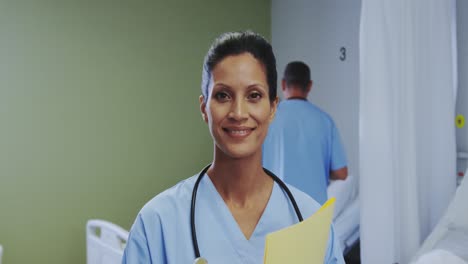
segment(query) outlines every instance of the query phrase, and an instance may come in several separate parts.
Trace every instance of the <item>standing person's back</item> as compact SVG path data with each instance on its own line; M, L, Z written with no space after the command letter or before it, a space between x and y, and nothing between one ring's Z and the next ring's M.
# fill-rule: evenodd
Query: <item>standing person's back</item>
M278 175L290 184L304 191L322 204L327 200L327 187L330 179L345 179L347 175L347 166L346 159L338 131L331 117L326 113L306 100L312 86L309 67L301 62L293 62L287 65L282 83L282 87L286 100L279 104L275 118L270 126L268 134L263 146L263 165Z

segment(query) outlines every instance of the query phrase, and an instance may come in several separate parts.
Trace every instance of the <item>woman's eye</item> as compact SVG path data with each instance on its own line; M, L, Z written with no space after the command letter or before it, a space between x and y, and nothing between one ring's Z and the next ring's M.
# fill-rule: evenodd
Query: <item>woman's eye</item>
M249 95L249 99L256 100L260 100L262 98L262 94L258 92L254 92Z
M227 93L223 92L219 92L214 95L217 100L221 101L225 101L229 100L229 95Z

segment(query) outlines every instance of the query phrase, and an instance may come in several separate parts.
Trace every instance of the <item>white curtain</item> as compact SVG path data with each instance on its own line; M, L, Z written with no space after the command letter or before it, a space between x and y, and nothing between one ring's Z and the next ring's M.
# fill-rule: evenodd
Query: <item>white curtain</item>
M360 35L360 189L361 211L361 256L363 264L386 263L408 263L445 210L455 190L456 176L455 129L454 125L456 69L455 4L455 0L362 0Z

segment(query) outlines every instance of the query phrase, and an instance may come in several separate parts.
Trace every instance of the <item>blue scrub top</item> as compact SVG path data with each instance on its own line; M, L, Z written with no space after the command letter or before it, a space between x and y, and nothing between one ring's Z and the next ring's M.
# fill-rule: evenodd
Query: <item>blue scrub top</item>
M270 199L250 239L246 239L224 201L215 188L209 177L205 176L200 183L197 195L195 219L199 249L202 257L206 258L209 263L238 264L263 264L263 259L266 235L273 232L298 222L296 214L293 207L284 191L275 182ZM127 244L125 249L122 263L153 263L157 264L170 263L193 263L194 255L190 226L190 215L191 195L196 179L195 175L158 195L147 203L141 210L132 226ZM288 186L295 198L302 213L305 218L311 215L319 208L319 204L307 195L293 187ZM344 263L342 253L332 228L328 245L325 263Z
M326 113L311 103L305 100L295 99L282 101L278 106L275 118L270 125L268 133L263 145L263 166L271 171L286 182L300 189L322 204L328 199L327 190L329 179L330 171L339 169L347 166L346 156L341 141L339 133L331 117Z

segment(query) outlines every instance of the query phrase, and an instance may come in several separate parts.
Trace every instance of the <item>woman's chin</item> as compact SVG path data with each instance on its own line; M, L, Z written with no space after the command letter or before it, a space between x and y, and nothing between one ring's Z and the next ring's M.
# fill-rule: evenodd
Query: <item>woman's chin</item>
M240 146L236 146L236 147L229 148L225 148L222 152L228 157L234 159L247 159L252 157L256 155L254 154L257 154L257 149L254 149L250 147L246 148Z

